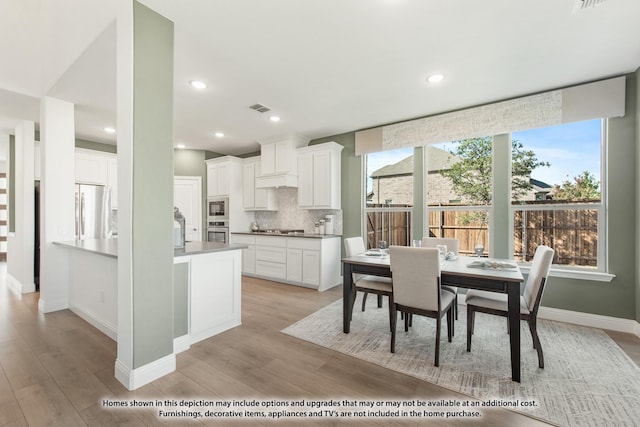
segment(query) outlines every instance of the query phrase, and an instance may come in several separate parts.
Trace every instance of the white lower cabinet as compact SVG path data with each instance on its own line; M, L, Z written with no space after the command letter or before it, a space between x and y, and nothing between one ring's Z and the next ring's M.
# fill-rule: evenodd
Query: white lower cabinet
M287 280L293 282L302 282L303 276L303 253L302 249L287 249Z
M232 233L230 242L244 244L250 247L243 251L243 274L321 290L325 290L342 283L340 257L340 245L341 241L340 237L315 238L236 234Z
M233 234L233 232L230 236L230 244L239 244L246 245L248 248L242 250L242 274L247 275L255 275L256 265L256 237L252 235Z
M286 244L287 238L276 236L256 236L256 249L255 253L256 263L255 275L275 279L282 280L286 279L287 273L287 261Z

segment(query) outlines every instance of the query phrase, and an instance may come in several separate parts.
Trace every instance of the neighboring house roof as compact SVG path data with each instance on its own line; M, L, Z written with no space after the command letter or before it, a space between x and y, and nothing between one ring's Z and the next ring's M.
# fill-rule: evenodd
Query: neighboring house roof
M533 178L530 178L530 184L534 186L537 189L550 191L553 188L549 184Z
M427 162L428 173L449 169L452 164L456 162L458 158L454 155L447 151L433 146L426 146ZM394 176L409 175L413 174L413 155L412 155L396 163L391 165L387 165L375 171L371 174L371 178L376 178Z

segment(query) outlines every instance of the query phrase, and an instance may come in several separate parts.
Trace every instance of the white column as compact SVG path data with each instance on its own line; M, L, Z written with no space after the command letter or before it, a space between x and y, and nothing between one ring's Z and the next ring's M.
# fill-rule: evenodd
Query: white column
M15 205L13 221L15 225L14 232L8 239L7 265L9 284L19 292L26 293L35 291L34 274L34 241L35 237L34 216L34 148L35 124L30 121L23 121L15 129L15 166L12 172L15 178L15 196L14 201Z
M44 97L41 102L40 119L41 174L40 251L41 258L40 275L40 291L39 310L45 313L68 308L69 294L69 266L67 250L53 245L53 241L66 241L74 239L75 202L74 197L75 145L74 104L49 97Z
M133 390L175 370L175 356L173 348L173 242L171 233L173 215L173 23L135 0L122 0L117 22L118 140L118 308L118 343L115 377L129 389Z

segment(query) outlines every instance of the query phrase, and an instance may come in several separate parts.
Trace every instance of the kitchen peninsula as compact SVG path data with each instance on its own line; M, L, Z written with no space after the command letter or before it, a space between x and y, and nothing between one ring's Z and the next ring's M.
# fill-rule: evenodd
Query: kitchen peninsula
M174 249L174 353L184 351L192 344L241 324L241 278L242 250L248 246L240 244L225 244L213 242L188 242L183 249ZM59 242L55 244L68 248L70 272L69 289L69 309L113 339L117 340L117 238L109 239L93 239Z

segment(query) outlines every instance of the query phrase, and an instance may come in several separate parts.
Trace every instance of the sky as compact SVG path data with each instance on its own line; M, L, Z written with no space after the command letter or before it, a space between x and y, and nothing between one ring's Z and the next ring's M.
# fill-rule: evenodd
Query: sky
M590 171L597 181L601 181L600 159L601 155L600 143L601 137L601 119L579 122L544 128L517 132L512 133L512 138L522 143L525 149L534 151L538 160L551 163L551 167L539 167L532 172L532 178L542 181L552 186L568 180L573 182L573 178L580 175L585 171ZM395 163L413 154L413 147L370 154L367 159L367 172L368 176L374 171L386 165ZM368 192L371 187L371 180L369 177L367 184ZM439 147L447 149L445 144L438 144Z

